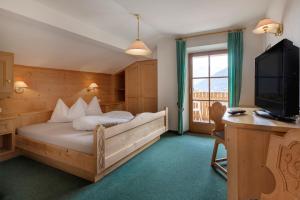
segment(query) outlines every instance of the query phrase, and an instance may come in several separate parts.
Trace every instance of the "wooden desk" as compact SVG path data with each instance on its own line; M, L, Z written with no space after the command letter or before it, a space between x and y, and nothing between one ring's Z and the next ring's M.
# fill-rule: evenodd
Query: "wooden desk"
M292 124L266 119L256 116L253 112L255 108L246 108L246 115L238 116L231 116L226 113L223 118L224 123L226 124L225 133L228 157L228 200L245 200L260 199L261 193L270 193L275 188L275 182L273 176L266 166L266 161L268 150L270 135L273 134L283 136L288 131L292 129L300 129L300 124Z

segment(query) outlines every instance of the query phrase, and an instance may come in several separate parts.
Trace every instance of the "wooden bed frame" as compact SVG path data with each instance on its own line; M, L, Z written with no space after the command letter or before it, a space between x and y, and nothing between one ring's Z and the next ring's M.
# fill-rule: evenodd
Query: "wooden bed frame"
M98 181L103 177L160 139L160 135L164 133L168 130L168 107L164 110L156 113L143 113L136 116L132 121L107 128L105 128L101 125L94 130L93 154L89 154L42 142L34 140L24 136L16 135L16 146L20 153L33 159L59 169L88 180L94 182ZM41 112L37 112L22 114L17 117L16 127L21 127L27 125L44 122L50 119L51 111L43 111Z

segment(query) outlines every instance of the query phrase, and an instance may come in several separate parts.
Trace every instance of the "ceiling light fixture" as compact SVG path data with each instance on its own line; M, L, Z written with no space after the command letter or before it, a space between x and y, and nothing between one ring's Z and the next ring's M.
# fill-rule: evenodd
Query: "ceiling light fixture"
M137 39L133 42L132 43L129 47L125 52L128 54L132 55L145 56L151 55L152 52L142 40L140 40L140 18L141 18L139 14L134 14L134 15L137 19Z
M281 36L283 33L283 25L279 23L274 21L271 19L265 18L267 19L260 20L257 25L253 31L253 33L257 34L272 33L276 35L274 36Z

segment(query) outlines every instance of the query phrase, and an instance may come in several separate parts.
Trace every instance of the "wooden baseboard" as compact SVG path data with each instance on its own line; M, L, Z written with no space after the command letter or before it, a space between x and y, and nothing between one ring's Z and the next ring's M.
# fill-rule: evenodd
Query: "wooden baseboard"
M11 152L0 156L0 162L2 162L16 157L20 155L20 152L16 150L16 151Z

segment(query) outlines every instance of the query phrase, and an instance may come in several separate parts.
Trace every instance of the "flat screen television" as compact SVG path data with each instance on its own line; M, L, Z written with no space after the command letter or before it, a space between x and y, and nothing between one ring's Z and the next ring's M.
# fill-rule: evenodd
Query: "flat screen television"
M256 58L255 63L255 105L261 108L265 111L271 115L277 117L293 117L299 114L299 48L293 45L291 41L284 39L265 52L261 55Z

